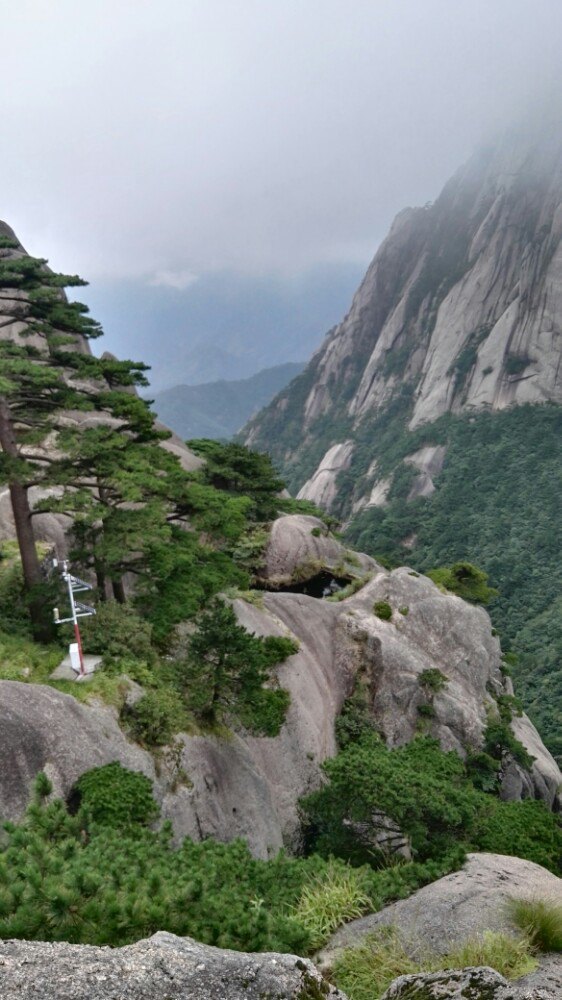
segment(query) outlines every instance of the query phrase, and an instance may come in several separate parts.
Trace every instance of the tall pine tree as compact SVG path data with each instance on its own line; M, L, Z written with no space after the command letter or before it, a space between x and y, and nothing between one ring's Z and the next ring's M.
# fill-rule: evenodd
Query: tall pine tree
M146 384L145 365L118 361L108 355L98 359L90 354L88 340L101 334L101 326L89 317L86 305L67 301L62 288L86 284L79 277L51 273L44 260L27 256L15 240L0 235L0 301L4 318L0 332L0 477L8 484L34 634L39 638L45 638L45 627L38 592L42 578L34 537L29 491L33 487L63 486L74 498L72 506L93 509L114 487L111 474L119 466L122 484L127 476L122 454L128 454L132 440L146 446L165 436L154 428L154 419L146 404L131 391L131 387ZM101 422L92 435L91 429L81 430L79 421L70 417L99 410ZM145 494L138 498L125 489L114 505L146 500ZM35 511L50 507L45 500ZM80 449L75 446L80 438L84 443ZM144 471L150 463L145 457Z

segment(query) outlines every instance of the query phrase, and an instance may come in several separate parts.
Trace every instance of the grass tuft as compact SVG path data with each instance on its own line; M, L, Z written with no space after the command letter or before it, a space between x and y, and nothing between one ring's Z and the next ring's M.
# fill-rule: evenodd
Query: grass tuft
M562 903L546 900L533 900L513 899L509 906L509 913L516 926L520 928L529 939L534 948L542 952L562 952Z
M313 950L320 948L340 925L361 916L372 909L372 901L364 887L362 874L359 870L351 868L346 869L330 864L327 870L304 886L294 913L295 919L309 931Z
M489 932L466 941L446 954L420 954L414 959L406 950L395 928L384 928L378 932L365 938L364 942L356 948L347 949L335 960L331 977L337 986L352 1000L379 1000L394 979L401 975L438 971L442 969L459 969L474 966L488 966L496 970L507 979L516 979L532 971L537 964L532 955L530 942L525 936L517 939L504 934Z

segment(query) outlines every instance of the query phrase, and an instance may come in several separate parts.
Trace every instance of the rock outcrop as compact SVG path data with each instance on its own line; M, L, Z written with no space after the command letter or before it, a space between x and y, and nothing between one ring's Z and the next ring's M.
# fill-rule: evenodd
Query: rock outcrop
M395 927L405 947L414 956L421 953L444 954L466 941L489 931L517 935L517 929L510 919L509 906L510 899L541 900L562 904L562 880L537 864L514 857L482 853L469 854L463 868L420 889L407 899L386 906L380 911L347 924L334 935L320 956L321 965L328 966L337 952L344 948L358 946L366 936L386 927Z
M444 970L437 972L402 976L395 980L380 1000L558 1000L562 983L560 970L553 975L551 970L542 968L531 976L510 982L490 967L474 967L460 970Z
M244 836L255 856L268 857L283 845L296 846L299 840L298 800L321 784L321 763L336 752L334 722L360 674L368 681L373 719L391 747L409 741L419 729L419 708L425 697L420 675L427 670L441 670L446 684L433 698L434 716L427 720L427 731L439 739L443 747L461 752L480 746L488 710L494 710L494 696L505 691L498 640L493 636L486 612L444 592L429 580L404 568L390 572L377 567L371 580L356 593L340 601L323 600L296 593L263 592L253 604L239 598L233 603L240 622L257 635L288 635L297 638L300 650L277 668L278 682L290 692L290 704L285 724L276 738L260 738L241 733L226 741L210 736L182 736L178 762L164 763L154 786L164 817L172 819L177 836L212 837L225 841ZM81 772L111 759L154 776L152 757L124 739L112 709L77 704L72 698L46 688L6 681L1 684L0 715L0 810L14 818L21 814L29 796L31 779L38 770L47 769L59 793L66 796ZM517 777L504 792L507 797L537 796L556 809L562 775L525 716L517 720L517 736L536 758L531 771L514 770ZM389 603L391 620L382 620L372 611L376 602ZM189 780L177 782L177 765Z
M359 579L364 578L378 567L371 557L349 550L331 534L320 519L305 515L285 515L276 519L272 525L260 575L261 584L273 590L305 582L322 572L326 572L340 578Z
M345 1000L345 996L321 978L312 963L292 955L271 953L249 954L223 950L203 945L191 939L161 932L148 939L126 947L113 949L71 944L16 941L0 942L0 996L5 1000L96 1000L186 1000L262 1000L266 997L274 997L278 1000L309 1000L322 996L336 1000Z

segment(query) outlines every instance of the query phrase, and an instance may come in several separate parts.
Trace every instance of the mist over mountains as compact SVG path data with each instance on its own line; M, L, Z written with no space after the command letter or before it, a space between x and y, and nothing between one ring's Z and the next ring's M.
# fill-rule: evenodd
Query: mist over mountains
M246 379L236 380L223 380L195 385L178 385L155 395L152 407L162 422L184 439L201 438L229 439L259 410L270 402L274 396L303 370L304 362L281 365L266 369Z
M244 379L273 366L307 360L320 343L327 330L339 320L362 273L362 266L350 263L322 265L296 277L260 276L223 271L191 279L186 276L161 275L159 285L138 280L98 281L81 291L81 296L105 328L107 348L120 357L141 358L152 367L149 376L152 389L158 392L179 384L194 385L221 380Z

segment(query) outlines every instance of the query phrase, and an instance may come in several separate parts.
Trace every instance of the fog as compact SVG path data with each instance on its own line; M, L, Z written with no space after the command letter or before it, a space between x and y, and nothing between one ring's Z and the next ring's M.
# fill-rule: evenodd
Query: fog
M293 281L320 267L365 267L398 209L434 199L446 179L477 145L558 92L562 35L562 4L553 0L163 0L1 0L3 83L1 91L0 217L13 226L30 252L49 258L54 267L88 277L103 313L103 288L122 280L186 295L202 277L227 273L272 280Z

